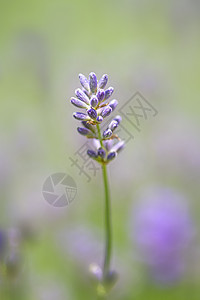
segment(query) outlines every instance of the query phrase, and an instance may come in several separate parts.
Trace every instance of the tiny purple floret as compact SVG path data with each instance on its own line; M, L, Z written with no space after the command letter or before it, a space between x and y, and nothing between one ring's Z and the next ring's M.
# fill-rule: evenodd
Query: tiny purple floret
M102 110L101 115L103 118L104 118L110 115L112 111L112 109L109 105L107 106Z
M90 118L95 119L97 118L97 113L95 109L93 108L89 108L91 109L87 110L87 112Z
M108 81L108 75L106 74L105 73L99 81L98 86L98 87L102 89L105 87Z
M97 96L97 97L100 103L101 102L104 100L105 95L105 91L103 89L99 89L96 96Z
M89 82L90 88L92 93L96 93L97 87L97 78L95 73L93 72L92 71L89 75Z
M107 100L112 94L114 90L114 88L113 87L109 87L105 92L105 100Z
M78 99L84 102L89 105L90 104L89 99L85 93L79 88L75 90L75 93Z
M118 101L115 99L113 99L109 104L109 105L112 109L113 112L114 110L118 104Z

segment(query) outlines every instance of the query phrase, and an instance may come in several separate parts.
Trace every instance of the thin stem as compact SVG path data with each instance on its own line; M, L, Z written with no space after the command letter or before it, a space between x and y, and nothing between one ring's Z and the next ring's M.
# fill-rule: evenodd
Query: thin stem
M107 166L103 164L102 167L103 176L105 193L105 223L106 237L105 252L104 261L103 272L104 280L110 269L111 256L112 244L112 239L111 220L111 207L109 189L108 185Z
M100 128L99 124L96 125L97 128L98 136L100 143L101 147L103 147L103 143L101 135Z
M102 171L104 184L105 196L105 241L106 239L105 248L104 260L103 271L103 275L104 279L105 279L110 269L111 256L112 244L112 238L111 219L111 208L110 197L108 181L107 170L107 166L106 164L102 164ZM103 143L101 135L100 128L99 124L97 124L98 137L101 145L101 147L103 147Z

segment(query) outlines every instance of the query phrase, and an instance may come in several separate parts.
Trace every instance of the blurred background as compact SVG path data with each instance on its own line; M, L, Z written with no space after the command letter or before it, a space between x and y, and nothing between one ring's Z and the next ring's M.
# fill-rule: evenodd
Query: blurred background
M104 240L103 225L104 193L100 170L88 165L79 153L86 140L76 133L77 121L72 118L73 108L69 100L79 86L78 73L88 74L93 71L99 78L106 72L109 76L109 84L115 88L114 96L119 102L119 112L123 117L121 135L126 140L126 147L116 160L109 165L109 172L112 200L113 237L114 241L113 267L119 274L119 280L107 299L168 299L173 300L200 299L200 287L199 183L200 175L199 97L200 61L200 4L198 0L152 1L142 0L73 1L65 0L49 1L45 0L13 1L1 0L0 19L1 32L0 39L0 199L0 299L57 300L95 299L95 289L88 272L90 263L102 263ZM68 205L61 208L50 205L44 198L42 193L44 181L54 173L66 173L72 177L77 188L76 198ZM148 110L144 111L137 107L136 117L130 114L131 107L138 106L138 97ZM79 166L72 162L79 159Z

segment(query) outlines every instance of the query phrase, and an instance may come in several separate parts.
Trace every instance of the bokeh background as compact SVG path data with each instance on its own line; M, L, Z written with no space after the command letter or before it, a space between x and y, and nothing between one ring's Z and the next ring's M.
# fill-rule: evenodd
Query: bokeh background
M95 299L95 290L88 273L89 263L101 263L104 245L103 218L104 201L101 171L88 170L91 180L87 179L70 161L86 140L76 133L77 121L72 118L73 108L69 100L79 85L78 76L80 72L87 75L93 70L99 78L104 73L109 74L109 84L115 88L114 96L122 107L138 90L158 112L156 116L149 113L147 119L140 117L140 132L125 117L122 124L132 137L127 142L126 148L109 167L112 201L113 234L114 242L113 267L119 274L119 280L107 299L168 299L173 300L200 299L199 181L200 177L199 97L200 61L200 2L196 0L150 0L115 0L99 1L63 0L51 1L47 0L11 1L0 0L0 21L0 125L0 202L0 273L1 299L58 300ZM43 184L47 177L58 172L63 172L72 176L77 186L77 196L70 205L60 208L53 207L46 202L42 194Z

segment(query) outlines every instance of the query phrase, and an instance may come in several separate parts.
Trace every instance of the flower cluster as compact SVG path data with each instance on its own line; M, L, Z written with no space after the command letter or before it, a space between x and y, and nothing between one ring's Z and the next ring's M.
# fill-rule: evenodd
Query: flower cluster
M93 139L93 144L96 150L88 149L87 153L90 157L94 159L100 163L107 163L114 159L122 148L124 147L124 142L119 139L115 132L121 121L121 117L118 115L113 118L106 128L101 134L100 125L104 120L107 117L113 112L118 104L118 101L115 99L111 100L109 99L113 93L114 89L111 87L105 89L108 81L108 77L105 73L99 81L98 81L95 73L91 72L88 80L83 74L79 74L80 84L81 82L82 87L75 90L76 99L75 97L71 97L71 102L75 107L81 108L85 110L85 112L76 112L73 114L74 118L82 122L82 126L77 128L77 131L82 135L88 138ZM117 143L113 142L117 139Z

